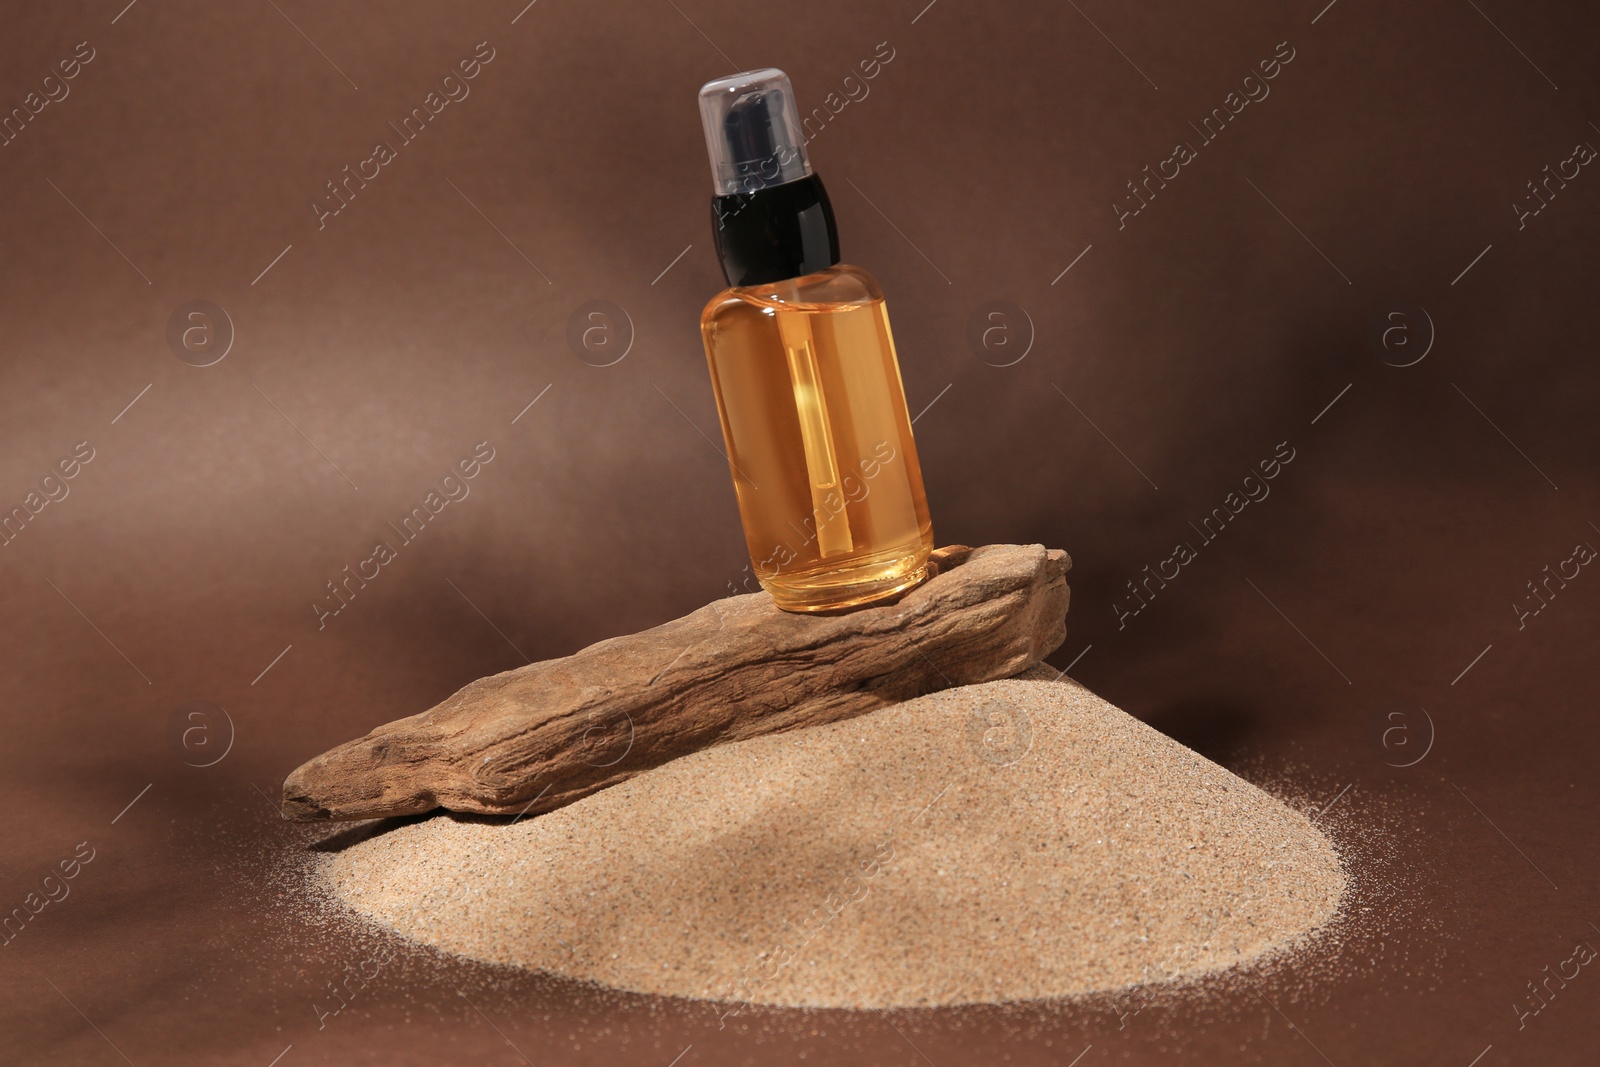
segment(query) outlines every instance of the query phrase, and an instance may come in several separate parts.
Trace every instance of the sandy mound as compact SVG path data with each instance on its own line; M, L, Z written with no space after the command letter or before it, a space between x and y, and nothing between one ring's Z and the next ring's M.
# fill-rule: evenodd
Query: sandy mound
M636 992L778 1005L852 1007L931 1006L1058 997L1191 976L1250 961L1287 945L1333 917L1346 882L1335 850L1304 816L1073 683L1011 680L934 694L846 722L720 746L681 759L552 813L515 822L442 816L397 828L330 857L320 873L348 905L406 936L463 956L548 971Z

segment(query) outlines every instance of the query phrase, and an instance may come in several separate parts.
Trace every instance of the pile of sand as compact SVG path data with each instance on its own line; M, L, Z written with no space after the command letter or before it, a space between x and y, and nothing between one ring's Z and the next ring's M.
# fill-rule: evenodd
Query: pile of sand
M546 815L517 821L442 816L396 828L330 856L320 873L349 906L408 937L464 956L547 971L641 993L792 1006L872 1007L931 1006L1059 997L1193 976L1249 961L1283 948L1333 918L1346 881L1331 843L1304 816L1073 683L1011 680L945 691L845 722L710 748Z

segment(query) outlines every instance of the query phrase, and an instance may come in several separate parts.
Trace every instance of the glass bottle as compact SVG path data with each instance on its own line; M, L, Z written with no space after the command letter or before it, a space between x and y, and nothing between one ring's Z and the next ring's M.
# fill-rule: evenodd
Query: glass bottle
M933 545L931 523L883 294L868 271L840 263L836 227L825 189L807 161L792 88L784 72L768 68L713 81L701 89L700 104L716 186L712 224L729 288L710 300L701 318L703 338L753 570L780 609L805 612L846 609L894 595L922 581Z

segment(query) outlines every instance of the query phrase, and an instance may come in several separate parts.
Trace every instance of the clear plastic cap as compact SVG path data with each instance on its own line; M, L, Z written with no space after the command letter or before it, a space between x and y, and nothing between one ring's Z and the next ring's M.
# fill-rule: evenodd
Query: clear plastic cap
M699 104L717 196L748 193L807 177L812 173L804 148L805 139L789 77L782 71L769 67L728 76L706 83L699 92Z

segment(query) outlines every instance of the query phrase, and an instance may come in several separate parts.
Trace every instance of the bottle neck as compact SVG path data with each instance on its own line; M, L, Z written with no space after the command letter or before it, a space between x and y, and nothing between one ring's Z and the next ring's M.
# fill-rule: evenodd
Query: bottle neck
M814 173L798 180L745 193L714 197L712 204L713 233L719 257L729 286L737 287L763 285L820 271L840 263L837 229L828 196L819 176Z

